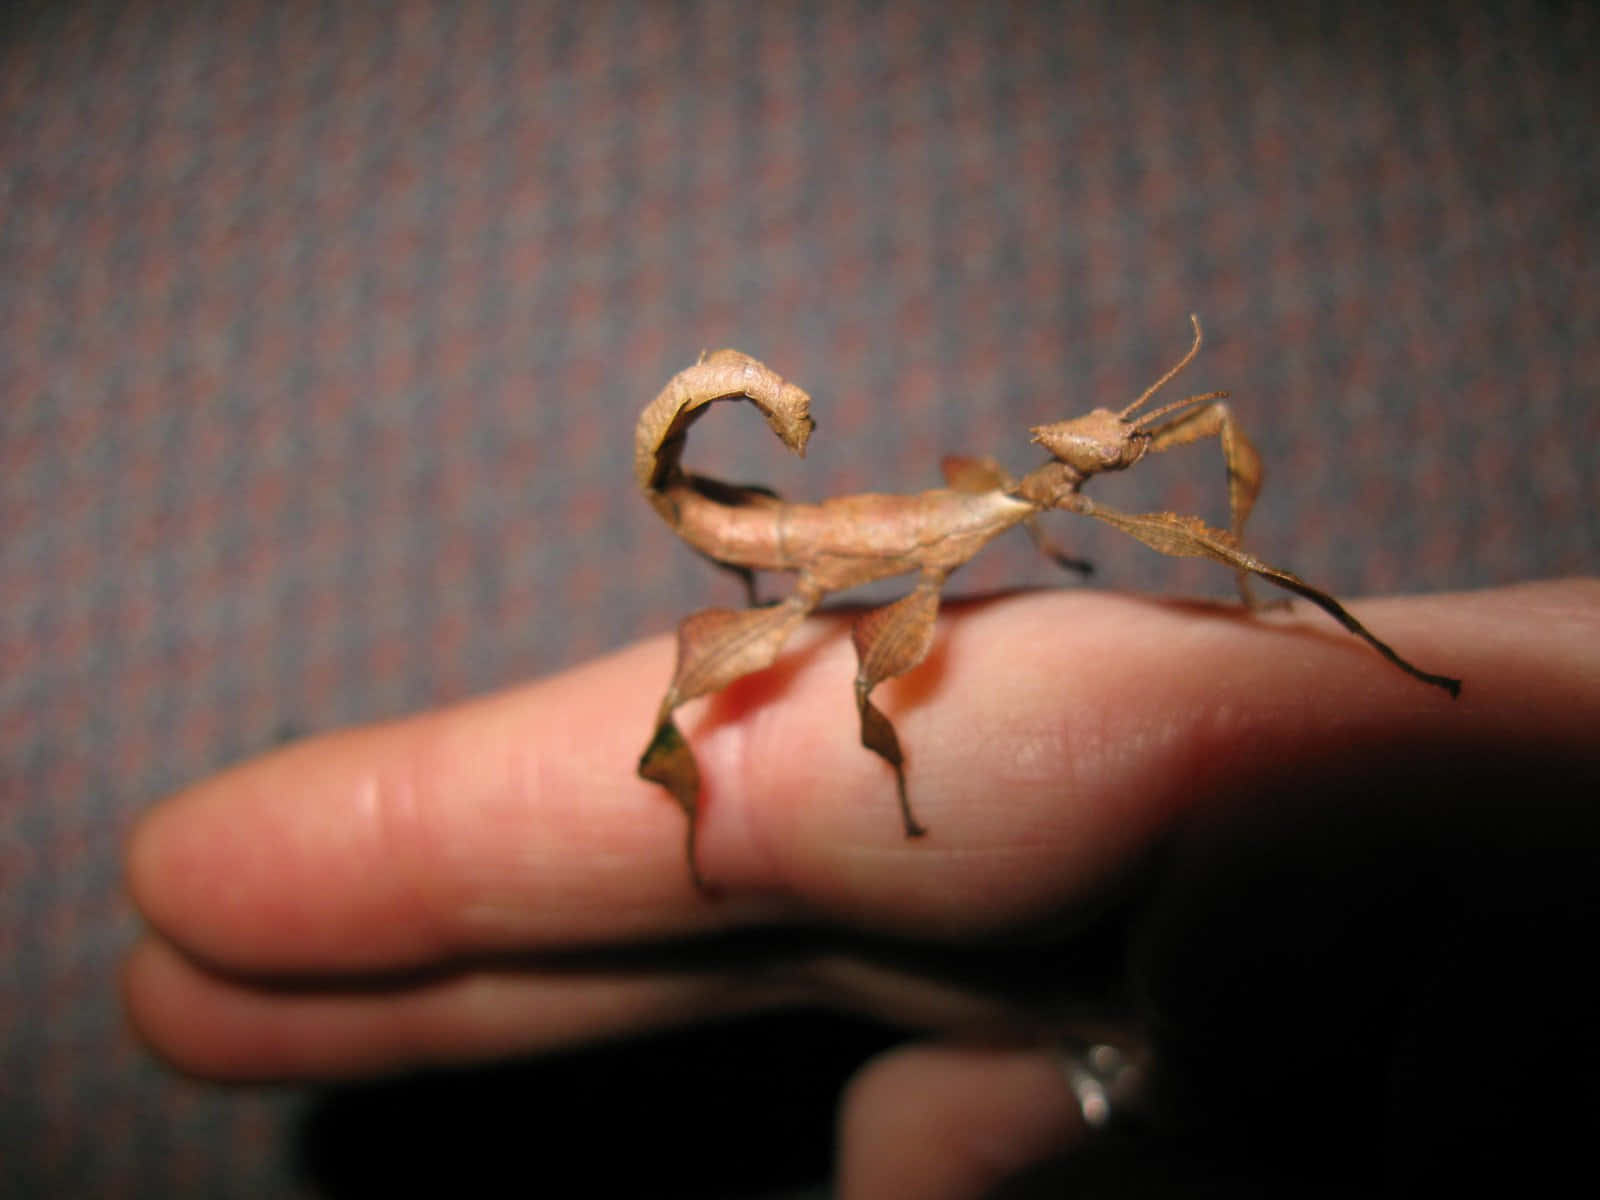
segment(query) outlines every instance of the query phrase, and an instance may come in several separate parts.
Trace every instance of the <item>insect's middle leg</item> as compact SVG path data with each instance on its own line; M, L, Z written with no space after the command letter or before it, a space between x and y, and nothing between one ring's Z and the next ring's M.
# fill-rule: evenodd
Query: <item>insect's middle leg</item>
M879 682L912 669L925 658L932 644L940 590L944 576L924 575L913 592L898 601L864 614L853 627L852 636L858 656L858 672L855 682L855 695L860 716L862 744L885 759L894 769L904 830L908 837L920 836L926 832L913 816L906 792L903 755L892 723L870 700L870 692Z
M1236 540L1242 539L1243 529L1259 494L1262 478L1262 468L1259 453L1240 429L1226 401L1215 401L1176 418L1152 431L1151 452L1159 452L1213 436L1219 440L1226 465L1232 534ZM1256 601L1249 584L1249 572L1239 571L1237 575L1241 597L1247 606L1256 607Z

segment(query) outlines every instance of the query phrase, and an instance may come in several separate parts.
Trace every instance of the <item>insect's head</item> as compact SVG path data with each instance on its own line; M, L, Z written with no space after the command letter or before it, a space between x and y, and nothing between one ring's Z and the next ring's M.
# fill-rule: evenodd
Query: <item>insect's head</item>
M1032 428L1032 441L1043 446L1058 460L1083 477L1129 467L1141 459L1148 449L1151 437L1123 416L1102 408L1076 418Z
M1195 335L1193 344L1184 358L1138 398L1118 413L1100 407L1083 416L1031 429L1033 441L1044 446L1054 457L1083 478L1102 472L1125 469L1142 459L1151 446L1154 436L1147 427L1177 410L1226 396L1225 391L1193 396L1165 405L1136 417L1135 413L1162 387L1174 377L1194 358L1201 346L1202 337L1198 317L1190 316Z

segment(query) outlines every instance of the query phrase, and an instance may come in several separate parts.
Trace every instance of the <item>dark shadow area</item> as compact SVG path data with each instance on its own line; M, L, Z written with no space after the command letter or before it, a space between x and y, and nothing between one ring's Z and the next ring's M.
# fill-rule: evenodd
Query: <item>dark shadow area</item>
M1593 752L1536 763L1509 749L1488 749L1420 767L1402 756L1330 757L1291 786L1281 778L1192 822L1171 844L1163 881L1133 939L1129 973L1163 1070L1143 1118L1015 1184L1004 1196L1314 1196L1451 1194L1457 1184L1527 1195L1584 1172L1600 1129L1600 1050L1595 963L1600 912L1600 761Z
M1595 936L1600 910L1600 756L1585 749L1557 760L1534 746L1505 745L1447 757L1400 746L1298 760L1293 780L1270 766L1184 824L1089 918L958 948L863 940L854 953L1009 997L1016 1012L1071 1029L1076 1005L1091 997L1129 1003L1156 1047L1159 1069L1146 1112L998 1193L1007 1196L1316 1196L1432 1194L1443 1185L1492 1181L1518 1190L1581 1168L1600 1128ZM856 1068L902 1036L880 1025L831 1015L770 1015L500 1068L424 1075L330 1092L303 1127L303 1170L330 1197L374 1194L402 1184L458 1186L464 1173L524 1181L581 1180L585 1194L761 1198L821 1187L828 1174L839 1092ZM804 954L811 934L767 953Z
M335 1198L417 1193L449 1194L474 1180L495 1179L540 1194L751 1199L824 1186L830 1171L834 1115L840 1089L861 1063L902 1036L868 1021L821 1014L779 1014L500 1066L426 1073L329 1091L310 1111L299 1132L300 1171L321 1194Z

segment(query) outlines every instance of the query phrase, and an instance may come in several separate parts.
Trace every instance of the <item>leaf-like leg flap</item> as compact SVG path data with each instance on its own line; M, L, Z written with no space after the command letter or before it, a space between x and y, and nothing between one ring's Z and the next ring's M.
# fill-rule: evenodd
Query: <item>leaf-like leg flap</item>
M860 716L862 745L884 758L894 770L898 799L905 835L909 837L922 837L927 829L916 820L909 803L904 775L904 758L892 722L868 699L866 690L858 682L855 691Z
M695 855L701 777L691 748L671 718L675 708L689 700L719 690L736 679L768 666L776 658L785 640L817 603L820 593L807 584L794 595L772 607L739 611L718 609L706 610L684 619L678 627L678 658L673 680L661 703L656 730L638 765L639 776L666 788L687 816L688 826L686 847L690 869L698 886L705 889Z
M883 758L894 768L899 803L905 832L908 837L922 836L926 829L915 820L908 800L904 775L904 759L894 728L888 718L869 700L870 691L882 680L909 671L924 659L932 644L942 576L925 576L914 591L898 601L863 615L853 628L852 637L858 656L858 672L855 682L855 695L860 716L862 744Z
M668 698L672 707L721 689L738 678L769 666L795 628L816 605L815 595L797 594L771 607L744 610L708 609L692 615L681 622L678 629L678 661Z
M1460 679L1425 672L1408 661L1368 630L1334 598L1290 572L1267 564L1240 549L1235 538L1226 532L1206 525L1197 518L1169 513L1126 514L1100 505L1080 495L1075 503L1076 510L1111 524L1156 550L1174 557L1207 557L1243 572L1250 572L1316 604L1350 632L1364 640L1386 659L1414 678L1447 691L1453 698L1460 693Z
M686 819L685 851L691 875L697 888L705 892L708 886L699 871L696 851L698 804L700 778L697 764L690 746L668 713L663 715L653 738L639 761L638 773L641 777L664 786L683 811Z
M948 487L955 491L974 494L1011 488L1015 481L1008 471L992 457L946 456L941 461L941 473Z
M1262 467L1259 453L1240 429L1226 401L1216 401L1178 417L1152 431L1151 452L1159 452L1213 436L1218 438L1226 468L1232 533L1235 539L1242 539L1244 526L1252 511L1261 487ZM1241 597L1248 607L1257 607L1249 585L1247 571L1239 570L1237 576Z

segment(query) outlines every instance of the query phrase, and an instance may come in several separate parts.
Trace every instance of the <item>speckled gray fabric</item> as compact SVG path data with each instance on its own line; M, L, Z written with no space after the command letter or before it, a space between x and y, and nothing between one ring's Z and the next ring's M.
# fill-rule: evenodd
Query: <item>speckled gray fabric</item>
M19 1196L307 1195L348 1189L342 1176L296 1150L300 1093L214 1089L175 1079L130 1042L118 1011L113 971L136 926L119 881L119 839L135 815L172 788L289 735L427 706L571 664L738 592L676 542L632 490L628 465L637 408L703 348L734 344L811 390L821 425L806 463L788 462L753 415L730 410L697 427L691 462L796 495L932 486L941 453L982 452L1027 467L1026 426L1132 398L1187 348L1189 311L1202 314L1210 341L1184 382L1229 390L1269 469L1251 540L1261 554L1343 594L1464 588L1595 568L1600 417L1593 8L1582 5L763 4L253 3L22 3L0 18L0 1191ZM1097 586L1227 595L1226 571L1167 559L1063 517L1056 534L1098 564ZM1120 505L1224 513L1216 449L1194 447L1099 490ZM1057 583L1020 539L989 550L951 590ZM734 1181L657 1179L655 1194L728 1194L785 1183L756 1173ZM530 1127L565 1102L531 1083L522 1090Z

